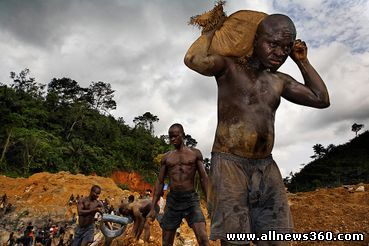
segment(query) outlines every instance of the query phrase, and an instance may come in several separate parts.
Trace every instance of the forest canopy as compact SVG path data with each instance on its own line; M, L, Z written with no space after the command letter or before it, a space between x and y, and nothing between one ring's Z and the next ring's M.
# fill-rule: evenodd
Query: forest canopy
M149 182L156 178L159 167L155 157L168 151L170 147L165 137L154 137L154 123L160 121L158 117L148 112L135 118L133 127L129 126L122 117L115 118L109 113L117 107L114 98L114 91L109 83L101 81L93 82L87 87L83 87L76 81L70 78L53 78L47 85L36 82L34 78L29 77L30 71L26 69L18 74L14 72L10 73L11 82L7 85L0 82L0 155L0 172L10 176L28 176L34 173L44 171L52 172L67 171L74 173L94 174L106 176L115 170L139 171Z

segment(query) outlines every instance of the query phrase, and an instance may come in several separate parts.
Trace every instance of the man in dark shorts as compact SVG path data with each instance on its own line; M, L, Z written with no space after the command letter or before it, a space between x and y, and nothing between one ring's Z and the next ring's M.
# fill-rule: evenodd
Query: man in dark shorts
M101 188L97 185L93 185L90 191L89 196L79 199L77 207L78 211L78 225L75 231L74 239L72 245L73 246L85 246L93 242L94 238L94 231L95 213L102 213L102 209L103 205L99 200L97 200L101 192Z
M135 200L132 194L128 199L128 203L123 201L119 208L119 212L122 216L129 217L134 221L132 231L136 240L139 241L141 235L144 231L144 242L150 242L150 232L151 218L148 218L148 215L151 209L152 201L151 199L145 198ZM155 211L157 212L159 211L159 207L155 205Z
M186 147L184 143L184 138L185 134L182 125L177 123L172 125L169 129L169 138L171 143L175 148L175 150L167 152L162 159L158 179L154 188L153 205L158 203L164 187L164 178L168 175L170 180L169 185L170 191L167 195L166 204L163 217L161 221L161 225L163 232L162 241L164 245L173 245L176 230L180 225L183 218L186 218L187 222L194 232L199 245L209 245L208 239L205 226L205 219L200 207L199 197L195 191L194 181L196 172L199 173L202 189L206 197L207 191L207 175L204 167L202 154L198 149ZM149 217L154 218L155 215L154 206L152 206Z
M212 152L211 167L209 178L208 206L211 213L211 240L221 239L222 245L243 244L250 244L248 240L232 241L227 237L227 233L267 233L272 230L281 233L292 232L293 224L281 175L278 167L272 158L271 154L274 142L274 131L275 113L282 97L294 103L317 108L325 108L330 105L328 92L324 82L310 63L307 57L307 48L305 42L296 39L295 27L291 19L285 15L275 14L268 16L259 24L254 41L254 48L252 56L242 63L245 59L210 54L209 49L213 37L216 30L204 31L199 39L190 47L185 57L185 65L203 75L216 77L218 88L218 122ZM304 81L304 85L288 75L277 71L280 66L284 63L289 55L301 71ZM285 245L289 242L257 241L257 245Z

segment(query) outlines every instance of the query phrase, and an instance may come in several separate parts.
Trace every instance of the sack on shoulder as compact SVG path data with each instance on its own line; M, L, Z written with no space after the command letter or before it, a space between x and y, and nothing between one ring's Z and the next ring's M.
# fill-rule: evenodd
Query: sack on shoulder
M218 54L223 56L244 57L250 57L253 51L253 43L257 28L259 24L267 15L266 13L249 10L241 10L234 13L227 17L223 10L224 1L219 1L212 10L200 15L192 17L189 24L199 26L203 32L209 31L217 29L213 37L209 52L213 54Z

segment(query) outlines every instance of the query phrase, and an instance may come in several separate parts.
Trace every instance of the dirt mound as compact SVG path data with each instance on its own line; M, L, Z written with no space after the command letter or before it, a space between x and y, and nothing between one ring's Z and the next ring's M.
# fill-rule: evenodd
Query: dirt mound
M71 195L78 196L84 196L88 195L92 185L96 184L102 187L102 193L100 197L102 199L108 198L115 207L119 205L122 198L126 197L131 193L128 191L124 191L117 186L112 179L95 176L86 176L81 174L73 175L68 172L60 172L56 174L52 174L45 172L32 175L28 178L9 178L4 176L0 176L0 195L6 194L14 210L14 215L27 213L27 218L39 218L52 217L55 221L68 220L71 218L73 212L67 204Z
M67 172L61 172L56 174L44 173L39 173L27 178L10 178L0 175L0 196L6 193L14 209L8 214L0 218L0 246L6 240L10 229L4 225L5 220L11 221L20 220L24 224L29 221L36 222L50 218L56 222L70 220L72 213L77 211L75 206L68 206L68 201L71 194L88 196L90 187L95 184L102 186L101 199L108 198L116 208L122 199L127 197L131 192L120 189L111 178L105 178L96 176L74 175ZM325 231L331 231L335 233L349 233L356 232L365 233L365 241L353 242L320 242L316 241L302 242L293 242L292 245L369 245L369 185L362 185L366 188L364 192L355 192L345 188L321 189L311 192L289 194L289 202L291 206L296 232ZM175 240L175 245L197 245L195 236L186 223L182 223L179 236ZM129 225L124 235L114 240L112 245L142 245L134 240L131 233L132 225ZM161 245L161 228L156 220L151 230L152 242L146 245L154 246ZM202 208L206 218L207 213L204 202ZM211 242L211 245L220 245L219 242ZM209 223L207 219L207 228L209 233ZM20 214L24 214L23 218L19 218Z
M127 185L127 187L131 190L133 190L141 193L147 190L148 189L153 190L153 186L146 182L145 182L141 176L137 173L133 172L130 173L122 171L116 171L114 172L113 172L111 177L117 185L118 184Z

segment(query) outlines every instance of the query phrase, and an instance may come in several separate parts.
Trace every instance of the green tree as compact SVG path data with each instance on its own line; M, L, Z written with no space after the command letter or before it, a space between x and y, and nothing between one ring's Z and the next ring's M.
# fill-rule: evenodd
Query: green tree
M316 144L313 146L314 154L311 158L316 159L322 158L327 152L327 151L324 147L324 146L320 144Z
M0 144L1 149L0 164L0 170L4 170L5 166L4 159L9 146L11 143L11 139L13 135L13 128L17 125L21 123L21 115L18 114L19 108L16 104L16 94L13 89L9 88L5 85L1 85L0 88L0 125L2 126L0 129L0 140L1 146Z
M35 82L35 78L29 77L30 71L27 67L18 74L14 72L10 72L10 78L13 79L13 84L12 82L11 87L15 89L16 91L20 91L24 92L29 95L36 98L42 98L42 97L44 93L44 89L46 85Z
M189 147L194 147L192 148L196 147L198 142L193 138L192 137L191 135L187 134L186 134L184 138L185 142L185 145Z
M359 124L355 123L351 126L353 127L351 128L353 132L355 132L356 135L354 136L357 137L357 133L364 127L364 124Z
M155 134L154 133L154 128L153 123L159 121L159 118L149 112L147 112L140 116L135 117L133 121L135 125L135 127L141 127L145 129L150 132L151 135Z
M30 128L38 128L46 122L47 118L45 109L42 107L43 99L39 97L34 97L33 91L30 91L28 95L25 91L18 89L10 88L5 85L0 87L0 126L1 124L0 133L0 146L1 150L0 165L3 171L5 168L6 157L8 150L15 142L18 129L23 127Z
M101 112L108 113L110 109L111 110L117 109L116 108L116 102L113 100L115 91L111 89L111 84L100 81L98 82L92 82L87 91L87 95L88 101L94 109L98 110Z
M48 95L47 100L51 100L56 101L58 105L56 106L67 106L77 102L81 100L87 99L85 97L85 93L88 89L81 88L76 81L69 78L65 78L59 79L53 78L51 82L48 85Z
M88 112L88 107L86 103L84 102L79 102L71 105L71 108L66 112L70 112L69 113L66 118L67 120L66 139L67 140L71 137L72 133L76 126L78 124L82 125L84 120L86 116L87 110Z
M326 149L327 154L328 153L334 150L336 147L334 144L329 144Z
M68 144L64 152L69 160L71 161L73 170L75 172L79 172L80 170L80 165L83 161L83 157L85 153L85 145L86 145L83 140L77 138L73 138Z
M17 155L13 155L15 159L13 159L13 163L19 165L22 169L23 175L28 175L32 173L32 169L39 170L43 170L47 166L48 160L48 155L52 148L54 142L57 141L56 137L42 130L21 128L19 128L14 131L15 133L15 142L13 145L13 154L18 153Z
M170 144L169 135L161 135L159 138L164 142L167 144Z

